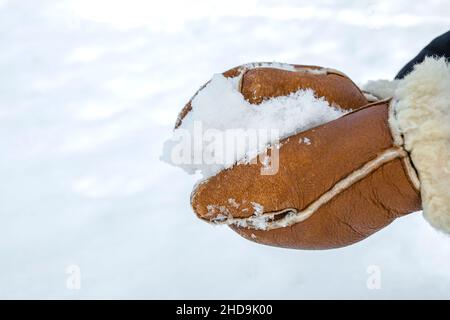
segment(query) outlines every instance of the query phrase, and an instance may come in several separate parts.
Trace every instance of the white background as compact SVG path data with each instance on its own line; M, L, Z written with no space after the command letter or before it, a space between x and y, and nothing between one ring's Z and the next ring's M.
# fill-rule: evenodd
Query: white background
M347 248L327 251L297 251L261 246L244 240L227 228L209 226L196 218L189 206L189 194L196 178L158 161L163 141L169 136L178 111L196 90L214 74L245 62L272 61L321 65L342 70L358 83L380 78L392 78L400 68L434 37L450 28L450 4L445 1L230 1L110 1L70 1L0 0L0 298L365 298L450 298L450 239L432 229L418 213L400 219L368 239ZM81 289L68 290L66 268L74 264L81 268ZM381 271L381 290L369 290L366 285L369 265L378 265Z

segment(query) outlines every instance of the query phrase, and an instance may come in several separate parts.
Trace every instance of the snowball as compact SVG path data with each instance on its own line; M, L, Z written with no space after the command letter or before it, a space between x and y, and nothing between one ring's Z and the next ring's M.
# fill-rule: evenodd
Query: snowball
M348 112L335 105L331 105L323 98L316 97L314 91L310 89L300 90L289 95L268 99L257 105L249 103L240 92L240 77L226 78L220 74L215 74L212 79L191 101L192 109L185 117L179 127L174 130L172 138L165 142L161 159L168 163L182 168L190 174L201 173L204 179L213 176L222 170L231 167L237 163L248 163L258 155L266 151L269 146L280 147L279 140L336 119ZM310 144L309 139L305 138L305 143Z

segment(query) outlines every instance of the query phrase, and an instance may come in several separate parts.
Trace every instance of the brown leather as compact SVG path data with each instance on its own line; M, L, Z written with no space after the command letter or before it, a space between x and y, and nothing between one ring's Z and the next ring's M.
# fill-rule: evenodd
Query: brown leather
M288 138L282 142L279 155L280 168L276 175L260 175L261 164L237 165L230 169L223 171L197 187L192 196L192 207L199 217L208 221L213 220L220 212L211 213L207 206L212 205L224 207L234 217L250 217L254 211L251 202L258 203L264 207L264 212L280 211L286 208L294 208L300 211L316 200L323 194L332 188L336 183L378 156L382 152L393 147L393 140L388 124L388 104L385 102L364 108L331 122ZM392 222L396 218L408 213L421 209L420 196L408 177L402 159L394 159L380 167L326 203L307 219L288 227L266 231L235 227L231 227L247 239L261 243L275 246L304 249L323 249L341 247L361 240ZM310 138L311 145L299 144L299 138ZM238 208L228 202L230 198L234 199L233 203L241 204Z
M261 164L241 164L223 171L196 187L192 194L191 203L194 210L201 219L212 221L225 211L234 218L248 218L254 213L254 202L263 206L265 212L276 212L290 207L301 212L338 183L387 150L395 148L388 124L388 106L386 102L377 103L361 108L368 103L363 94L349 78L337 71L311 73L304 69L325 70L316 66L295 66L299 70L295 72L271 68L261 68L250 69L244 65L224 72L225 77L234 77L242 74L241 92L248 101L257 104L267 98L288 94L303 88L312 88L318 96L345 109L361 109L336 120L282 140L279 152L279 172L275 175L260 175ZM231 225L231 228L247 239L264 244L289 248L314 249L323 249L341 247L361 240L385 226L401 215L421 209L420 193L414 187L406 172L404 159L396 158L379 167L341 192L319 208L307 219L289 226L270 230L258 230ZM176 126L180 125L183 118L191 109L190 101L180 113ZM310 140L310 144L298 143L306 137ZM222 210L211 210L211 206Z
M292 65L297 71L290 71L273 68L264 67L252 68L247 65L242 65L226 71L222 74L226 77L235 77L242 74L241 87L241 91L245 99L252 103L257 104L268 98L289 94L299 90L309 88L313 89L318 97L324 97L328 102L336 104L343 109L354 109L362 106L368 103L364 95L356 85L344 74L336 70L326 69L318 66ZM187 113L192 109L191 102L198 92L204 88L208 83L207 81L194 95L181 111L176 121L175 128L179 127ZM307 70L323 71L324 72L311 73Z
M368 103L368 102L357 86L352 83L350 79L341 73L331 72L327 72L323 74L319 74L304 72L295 72L271 68L258 68L246 71L243 76L241 92L248 101L254 104L258 104L267 98L287 95L300 89L307 88L313 89L318 97L326 97L328 102L335 104L345 109L354 109L359 107Z

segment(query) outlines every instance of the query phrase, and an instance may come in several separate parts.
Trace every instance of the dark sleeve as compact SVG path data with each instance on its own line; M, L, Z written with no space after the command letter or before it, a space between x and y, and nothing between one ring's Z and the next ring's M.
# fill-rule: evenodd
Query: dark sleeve
M418 55L414 58L399 71L395 78L400 79L407 75L408 73L412 71L414 65L421 62L428 56L437 56L441 57L441 56L445 57L450 60L450 30L436 38L432 41L424 48L420 51Z

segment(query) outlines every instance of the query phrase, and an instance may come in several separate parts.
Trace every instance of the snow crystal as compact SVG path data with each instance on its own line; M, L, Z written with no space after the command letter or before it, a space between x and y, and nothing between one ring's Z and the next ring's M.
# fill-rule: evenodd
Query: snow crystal
M219 220L214 219L214 223L215 222L223 223L224 222L229 225L235 225L242 228L246 228L250 227L255 229L256 230L266 230L268 226L268 222L274 219L274 215L270 214L266 214L268 215L254 215L250 217L244 219L238 218L234 219L236 218L229 217L225 220L217 221Z
M216 215L217 216L213 219L216 221L221 221L222 219L222 217L227 218L228 213L228 209L224 206L214 205L207 205L207 216L212 216ZM219 212L219 214L216 213Z
M260 204L255 202L251 202L252 206L254 210L254 214L258 216L259 215L261 215L264 211L264 206L263 206Z
M181 125L173 132L173 137L165 142L161 159L166 162L182 168L190 174L201 173L204 179L213 176L222 170L230 167L237 163L246 163L274 144L278 149L279 140L338 118L347 112L337 106L331 105L323 98L316 97L312 89L300 90L289 95L269 99L264 101L259 105L254 105L245 100L239 89L239 77L227 78L220 74L215 74L212 79L192 100L192 109L185 117ZM241 147L236 148L228 144L230 135Z
M302 143L307 145L311 145L311 140L307 137L303 137L305 138L300 137L299 140L299 144L303 144Z
M239 208L240 205L238 204L234 198L230 198L229 197L228 202L231 206L235 208Z
M257 230L266 230L267 228L267 223L270 218L266 216L255 216L257 217L252 217L249 221L253 227Z
M215 222L223 222L227 220L228 218L228 216L222 214L218 214L214 219Z

